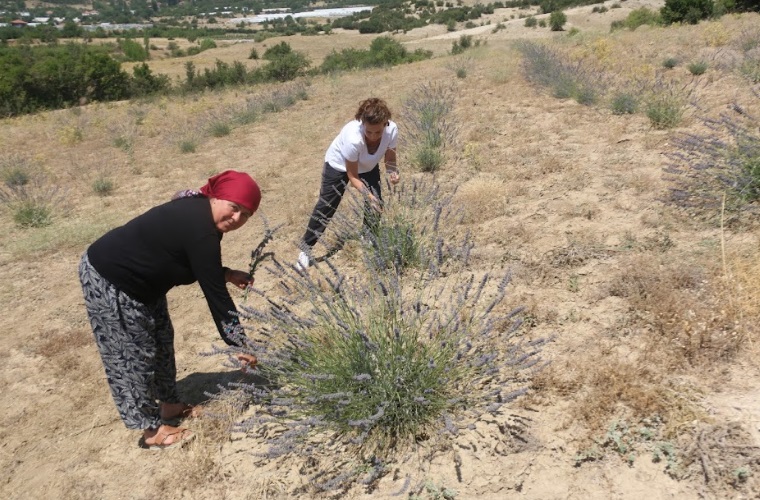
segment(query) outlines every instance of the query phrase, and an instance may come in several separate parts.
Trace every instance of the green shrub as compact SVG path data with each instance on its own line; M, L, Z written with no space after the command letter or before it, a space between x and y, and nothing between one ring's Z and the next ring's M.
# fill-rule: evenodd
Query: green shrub
M13 209L13 220L20 228L38 228L47 226L52 223L52 209L46 204L42 203L37 200L25 200L18 203Z
M530 16L526 18L525 17L524 25L525 27L529 27L533 28L537 26L538 22L538 21L534 16Z
M214 40L208 38L204 39L200 42L200 50L203 51L215 48L217 48L217 46Z
M180 152L185 153L192 153L196 152L197 146L197 142L192 139L182 139L179 143Z
M20 186L0 188L0 202L11 214L16 225L21 228L40 228L52 224L55 212L62 213L66 207L67 198L56 185L47 185L41 177L36 177L25 184Z
M422 144L413 152L413 162L421 171L431 173L435 172L441 168L445 161L444 155L440 148L432 144Z
M612 112L617 115L628 114L635 114L639 106L638 99L634 94L626 92L620 92L615 95L612 100L611 105Z
M293 80L299 76L303 76L310 65L309 59L303 54L296 51L292 51L275 58L269 58L270 62L265 66L263 70L265 77L269 80L274 80L282 82Z
M557 10L550 14L549 22L551 31L563 31L563 27L567 20L567 16L561 11Z
M144 61L148 59L149 54L143 45L131 39L120 40L117 41L126 61Z
M668 129L677 126L682 121L684 110L684 105L680 96L668 91L662 91L654 94L648 98L645 107L646 114L654 128L659 129Z
M93 183L93 191L100 196L107 196L112 193L114 188L114 184L112 180L102 175L97 177Z
M700 20L709 18L713 13L713 0L665 0L665 4L660 11L664 24L680 23L697 24Z
M755 60L747 58L741 63L739 70L742 75L749 80L752 84L760 83L760 60Z
M210 132L213 137L221 137L229 135L231 132L231 128L229 124L221 121L216 121L211 124L210 128Z
M319 69L321 73L330 73L336 71L344 71L353 69L388 66L423 60L432 57L432 52L418 49L413 53L409 53L401 43L388 36L375 38L367 51L351 48L344 49L339 52L333 51L325 58Z
M5 185L12 190L24 189L30 183L32 167L31 163L25 158L16 154L4 155L0 157L0 177Z
M281 58L293 52L292 47L287 43L283 41L276 45L267 48L263 56L263 59L271 61Z
M108 54L108 47L74 44L67 44L62 46L34 46L22 45L2 48L0 55L0 116L10 116L37 111L41 109L58 109L77 104L83 100L109 101L129 97L129 76L120 69L120 64Z
M651 10L646 7L641 7L630 12L625 20L612 22L611 29L626 28L632 31L637 29L639 26L646 25L654 26L662 24L662 19L659 12Z
M473 44L472 39L472 35L461 35L460 38L452 43L452 48L451 53L455 55L460 54L466 50L472 47Z
M252 48L249 54L248 59L257 60L259 59L259 55L258 52L255 47L252 47Z
M15 168L10 170L3 173L3 177L6 185L12 188L20 187L26 185L29 181L29 177L28 173L23 170L18 168Z
M708 66L706 62L702 61L696 61L688 64L688 69L692 75L698 76L704 74L706 71Z
M137 97L166 92L171 89L171 83L168 75L154 75L149 66L145 63L133 67L133 74L130 83L130 95Z
M672 69L678 65L680 61L676 58L672 57L666 57L668 58L664 59L662 64L664 68L668 69Z

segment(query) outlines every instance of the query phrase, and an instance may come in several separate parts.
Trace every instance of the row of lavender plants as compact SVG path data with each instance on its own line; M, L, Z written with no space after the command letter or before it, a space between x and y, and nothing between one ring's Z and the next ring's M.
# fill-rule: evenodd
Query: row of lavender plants
M398 189L388 189L381 217L367 217L365 200L351 199L330 225L334 238L342 242L339 257L324 259L305 272L273 260L263 267L270 276L260 281L277 283L277 292L257 290L242 313L251 334L244 350L259 358L258 373L265 383L237 384L230 389L244 392L256 409L255 415L240 423L239 429L259 436L268 443L268 451L257 458L264 462L311 456L309 489L336 491L361 483L371 490L391 469L389 465L397 454L423 442L444 449L464 426L471 426L484 414L499 415L505 405L524 393L529 374L540 366L539 354L544 340L526 341L520 333L521 309L508 305L509 274L470 271L471 238L459 232L455 202L433 182L417 181Z

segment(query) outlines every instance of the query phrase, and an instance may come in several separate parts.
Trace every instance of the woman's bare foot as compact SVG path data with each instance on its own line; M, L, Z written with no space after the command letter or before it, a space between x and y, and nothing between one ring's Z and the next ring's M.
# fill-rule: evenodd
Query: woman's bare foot
M174 421L186 418L195 418L199 416L201 412L200 406L196 406L185 403L167 403L161 402L159 406L159 414L162 421Z
M188 429L163 424L157 429L146 429L139 443L140 447L148 449L164 449L180 445L190 441L195 435Z

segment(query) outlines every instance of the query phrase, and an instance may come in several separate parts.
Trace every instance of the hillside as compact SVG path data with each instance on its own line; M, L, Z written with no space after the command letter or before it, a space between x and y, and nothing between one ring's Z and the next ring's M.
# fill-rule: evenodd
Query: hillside
M311 80L201 94L92 105L0 121L0 168L22 165L35 181L36 196L50 201L55 219L48 227L19 229L10 210L0 211L0 301L5 325L1 339L0 496L9 499L148 499L383 498L396 497L478 499L629 499L756 498L760 487L760 368L758 364L758 231L752 218L724 225L719 206L709 216L664 203L671 182L665 172L680 133L706 133L702 120L741 107L745 116L760 116L758 91L734 69L740 40L759 36L760 16L748 13L698 25L610 32L608 23L643 5L658 6L658 0L628 0L599 15L590 6L569 10L566 29L579 28L579 34L527 28L516 10L497 10L486 25L451 33L439 25L394 36L410 49L430 49L436 57L412 65L315 77ZM229 433L228 425L254 410L216 402L213 408L225 418L205 417L189 422L199 437L185 449L152 454L136 447L138 434L125 429L113 405L85 312L76 270L81 254L94 239L183 189L200 186L213 173L230 168L251 172L263 189L262 211L271 226L285 224L269 247L282 262L295 262L298 240L317 197L324 150L361 101L373 94L387 99L404 134L403 104L425 84L451 85L457 138L435 179L465 213L458 230L474 236L471 269L476 273L512 271L506 306L527 308L523 339L553 338L541 352L548 366L525 381L531 390L498 416L483 418L457 434L450 449L430 450L424 443L396 461L371 494L357 485L341 495L316 494L308 486L308 469L335 458L328 449L309 457L262 461L266 443L253 433ZM655 128L644 112L613 114L606 96L588 107L528 83L518 40L542 40L561 53L589 63L610 91L625 81L665 78L688 95L682 120L676 128ZM189 402L203 402L217 385L246 378L219 356L200 356L221 343L198 285L174 288L167 297L175 328L179 390ZM250 50L285 41L317 63L334 48L368 46L373 37L345 31L328 36L275 38L262 42L227 42L191 58L151 60L153 70L177 77L188 59L201 68L217 59L246 61ZM264 228L256 217L240 230L224 236L224 264L244 270ZM290 93L299 98L244 125L234 120L241 109ZM402 184L433 177L415 169L403 142L399 148ZM465 33L481 43L458 56L449 55L452 43ZM349 248L333 257L335 265L350 272L357 263ZM686 68L693 61L706 61L707 71L696 77ZM276 294L275 283L257 273L257 286ZM231 133L215 137L210 131L214 123L228 123ZM114 189L103 197L93 187L108 180ZM682 62L666 72L662 62L670 56ZM232 290L234 301L244 303L241 292ZM407 475L413 489L402 490ZM190 141L195 151L181 152Z

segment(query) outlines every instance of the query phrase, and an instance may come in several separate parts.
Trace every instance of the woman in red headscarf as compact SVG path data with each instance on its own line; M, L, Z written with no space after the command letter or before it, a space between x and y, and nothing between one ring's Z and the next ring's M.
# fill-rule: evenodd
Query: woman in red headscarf
M128 428L144 430L139 443L142 448L168 448L188 441L193 435L189 430L176 426L178 419L194 415L194 407L180 401L176 386L176 370L173 341L174 333L167 306L166 293L175 286L199 282L220 335L228 345L240 345L243 334L226 282L243 289L253 282L249 273L222 267L220 240L224 233L240 228L258 208L262 196L259 187L248 174L229 170L212 177L199 191L181 191L169 202L153 208L122 226L111 230L92 244L82 257L79 270L87 311L102 360L111 392L122 419ZM241 354L237 357L245 367L256 363L253 356Z

